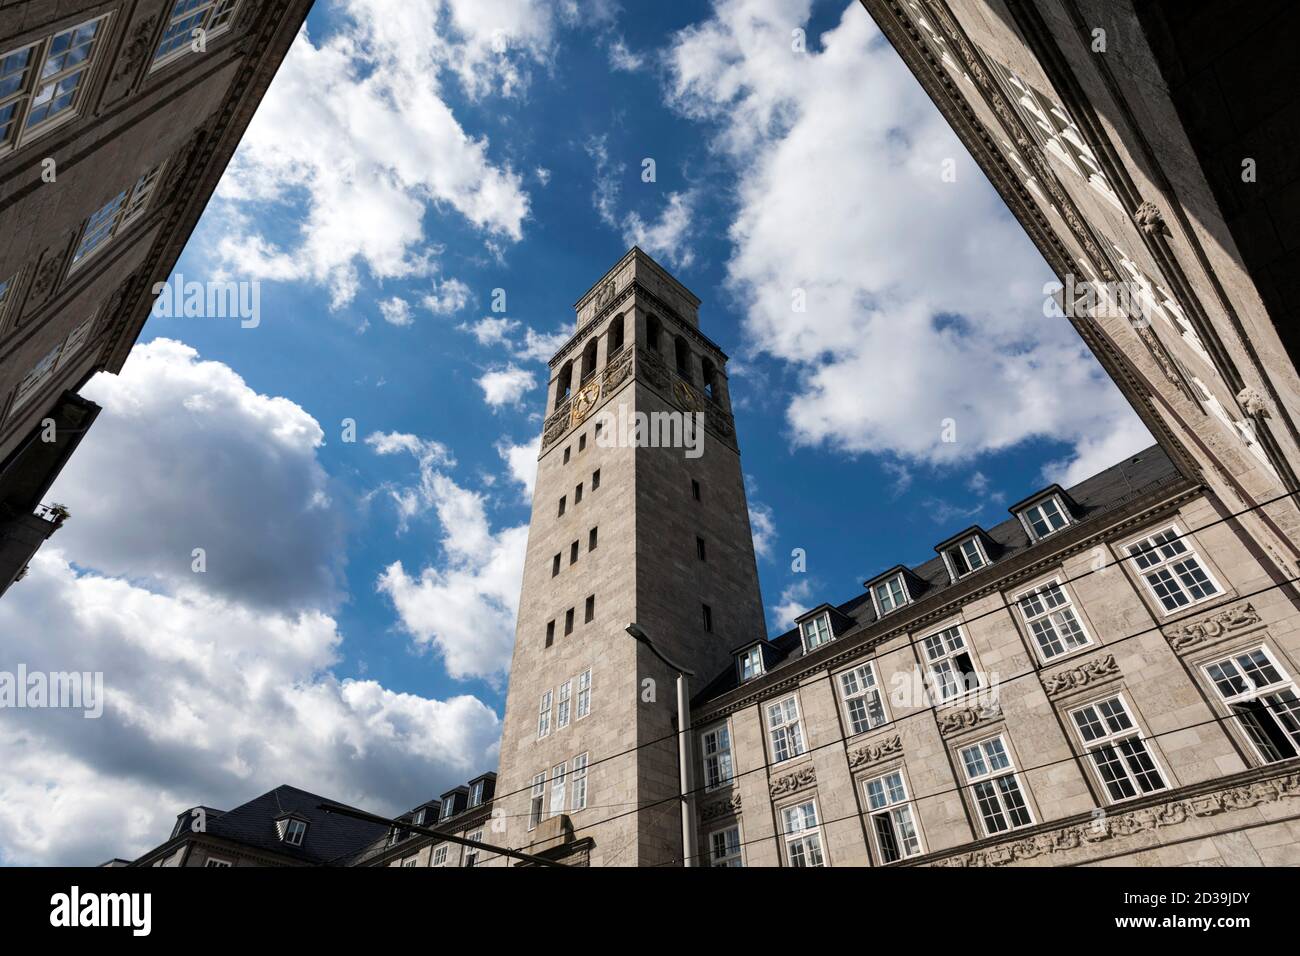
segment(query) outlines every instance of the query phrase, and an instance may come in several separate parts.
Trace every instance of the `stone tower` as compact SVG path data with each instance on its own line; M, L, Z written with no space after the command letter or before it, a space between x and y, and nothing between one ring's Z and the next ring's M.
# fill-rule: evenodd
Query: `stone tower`
M675 675L624 631L635 620L672 659L696 672L693 691L734 663L731 649L764 633L764 616L722 350L699 330L698 299L644 252L635 246L576 303L576 333L550 362L550 379L503 732L498 792L505 832L493 835L504 843L601 865L653 865L681 854L675 714Z

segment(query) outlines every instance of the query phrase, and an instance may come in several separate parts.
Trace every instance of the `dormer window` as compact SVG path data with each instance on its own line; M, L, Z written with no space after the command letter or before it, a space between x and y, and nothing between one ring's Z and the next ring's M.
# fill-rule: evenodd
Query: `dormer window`
M833 639L828 613L823 613L801 623L801 632L805 653L809 652Z
M1022 518L1035 541L1041 540L1069 524L1067 513L1058 496L1052 495L1028 507L1021 512Z
M878 614L882 616L908 603L910 599L902 571L872 586L872 592Z
M484 785L484 781L478 781L473 784L471 789L469 801L469 806L476 807L480 805L483 801Z
M764 671L762 650L761 646L754 646L739 656L740 681L744 682L761 675Z
M422 826L425 821L426 812L423 808L416 812L413 821L414 825L418 826Z
M954 581L981 569L989 564L988 558L978 535L973 535L947 550L945 556Z
M285 843L292 846L302 846L307 828L307 822L296 818L286 818L276 822L281 840Z
M454 807L454 795L444 797L442 802L440 819L446 821L453 815Z

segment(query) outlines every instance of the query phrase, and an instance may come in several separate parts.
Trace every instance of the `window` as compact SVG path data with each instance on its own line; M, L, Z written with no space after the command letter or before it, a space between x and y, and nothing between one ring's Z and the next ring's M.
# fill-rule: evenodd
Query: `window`
M433 866L445 866L448 858L448 846L444 844L434 848L432 863Z
M301 846L304 841L307 825L304 821L296 819L289 819L286 824L284 840L287 844L294 846Z
M543 816L546 784L546 773L542 772L534 776L530 792L530 803L528 829L533 831L539 824Z
M547 623L546 630L545 647L550 647L554 644L555 630L555 621L553 620Z
M0 280L0 325L2 325L4 317L14 289L16 284L16 276L10 276L8 279Z
M701 743L706 789L713 789L731 781L733 776L732 758L728 726L724 724L701 733Z
M577 720L589 715L591 708L591 670L589 669L578 677L576 714Z
M661 324L657 317L653 315L648 315L646 322L646 343L649 350L656 353L660 351Z
M1053 495L1025 509L1022 515L1035 541L1042 539L1067 525L1069 521L1058 499Z
M570 607L565 614L565 628L564 632L566 636L571 634L573 630L575 609Z
M569 558L569 564L572 565L577 561L579 554L579 542L575 540L571 544Z
M98 40L107 32L104 28L107 18L102 17L70 28L23 48L0 54L0 150L21 144L25 139L45 131L77 114L98 48Z
M689 347L684 339L680 336L675 338L674 343L674 352L676 369L679 375L689 380L691 378L690 357L691 355Z
M692 479L691 484L692 496L695 501L702 501L702 495L700 483L698 480Z
M162 169L161 164L142 175L129 190L124 190L91 215L83 227L81 237L72 261L73 268L104 246L143 214L153 193Z
M585 753L573 758L572 783L570 805L571 811L583 810L586 806L587 800L587 779L588 755Z
M1294 684L1265 648L1257 647L1205 666L1205 670L1228 709L1238 716L1241 726L1261 758L1267 763L1296 756L1300 749L1300 704Z
M1174 528L1170 527L1127 547L1126 551L1132 559L1148 588L1167 613L1195 604L1222 591L1204 568L1198 556L1188 545L1186 537L1180 537Z
M81 349L89 338L96 319L92 316L71 331L67 337L61 344L57 345L38 362L18 384L9 414L12 415L37 394L55 372L68 363Z
M718 867L739 868L744 866L742 859L740 832L738 826L732 826L725 829L713 832L709 835L710 858L710 867Z
M930 672L932 691L939 702L950 700L980 686L980 679L958 624L923 638L923 645Z
M480 853L480 848L466 845L463 856L463 866L468 867L476 866ZM482 841L484 834L483 829L478 829L468 834L467 839L478 842Z
M483 800L485 784L484 781L477 781L472 785L470 793L469 802L469 807L476 807L482 804Z
M872 590L878 613L883 615L908 603L909 597L903 576L901 572L875 585Z
M710 606L706 604L701 604L702 614L702 624L704 632L713 632L713 620Z
M539 708L538 725L538 739L543 738L549 735L551 727L551 716L553 692L549 690L541 696Z
M833 638L829 622L829 614L824 613L801 623L800 627L805 652L809 652L821 645L829 642Z
M592 492L598 489L600 485L600 469L597 469L592 473L591 484Z
M816 805L813 800L781 810L781 815L787 860L791 867L820 867L824 865Z
M449 819L453 816L455 808L455 797L453 795L442 798L440 820L444 821Z
M591 623L594 619L594 615L595 599L593 594L586 598L584 613L584 623Z
M696 536L696 544L697 558L701 561L706 561L706 545L705 541L702 537Z
M761 647L755 646L739 657L740 675L741 682L746 681L763 673L763 657Z
M1113 802L1165 789L1166 784L1122 698L1115 696L1073 711L1071 716L1084 743L1091 761Z
M948 559L955 579L963 577L986 566L988 561L978 536L972 536L947 552Z
M621 315L614 319L609 328L608 334L607 357L613 357L624 348L624 337L625 333L624 328L625 317Z
M566 507L566 499L563 495L559 500L558 507L557 517L565 515Z
M556 724L557 729L567 727L570 721L571 695L571 681L566 681L559 686L557 705Z
M781 701L769 704L767 708L767 719L774 762L779 762L799 756L805 752L797 697L791 696Z
M841 691L852 734L861 734L886 722L883 700L877 681L874 662L868 662L838 675Z
M566 776L567 764L562 762L551 770L551 788L549 816L555 816L562 813L565 809L566 791Z
M402 860L400 866L404 868L418 867L418 857L410 857Z
M425 809L421 809L414 815L413 823L417 826L423 825L425 821Z
M920 854L922 849L912 806L908 799L907 790L900 770L866 781L865 788L868 801L871 827L882 862L888 864Z
M589 535L588 550L591 551L596 549L598 544L598 531L596 527L590 528Z
M575 506L580 503L581 503L583 495L583 484L579 483L575 488L574 500Z
M563 451L563 464L568 464L570 460L571 456L571 447L565 447Z
M579 444L578 448L579 452L585 451L586 443L587 439L585 433L579 437Z
M1004 739L998 736L963 748L959 751L967 780L972 786L972 791L987 835L992 835L1031 824L1032 818L1023 796L1011 759L1007 752Z
M173 6L154 58L155 67L184 55L191 50L196 39L195 31L201 30L211 36L228 29L239 0L176 0Z
M558 575L561 568L561 554L558 553L553 557L552 572L553 577Z
M1042 657L1047 660L1091 644L1090 638L1083 628L1062 586L1054 581L1021 595L1017 601L1021 615L1030 631Z
M208 857L204 863L205 868L224 868L231 867L232 865L231 861L213 857Z

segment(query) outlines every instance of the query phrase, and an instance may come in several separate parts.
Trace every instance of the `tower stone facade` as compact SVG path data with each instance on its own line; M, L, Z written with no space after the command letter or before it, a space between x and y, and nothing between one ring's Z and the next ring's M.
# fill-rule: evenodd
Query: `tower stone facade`
M699 329L699 300L644 252L634 247L576 303L576 333L553 359L502 740L498 801L508 846L544 849L571 843L595 865L648 865L681 855L674 674L624 631L636 621L670 657L707 680L731 663L733 648L766 633L737 441L726 385L726 354ZM613 817L620 806L631 813L584 832L584 822Z

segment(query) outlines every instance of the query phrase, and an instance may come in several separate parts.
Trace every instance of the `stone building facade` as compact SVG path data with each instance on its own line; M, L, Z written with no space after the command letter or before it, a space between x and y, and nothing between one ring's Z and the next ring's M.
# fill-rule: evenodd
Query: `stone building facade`
M75 392L95 371L119 372L152 307L155 285L166 281L267 87L312 4L308 0L0 0L0 592L21 575L26 562L62 519L36 511L45 492L95 416Z

